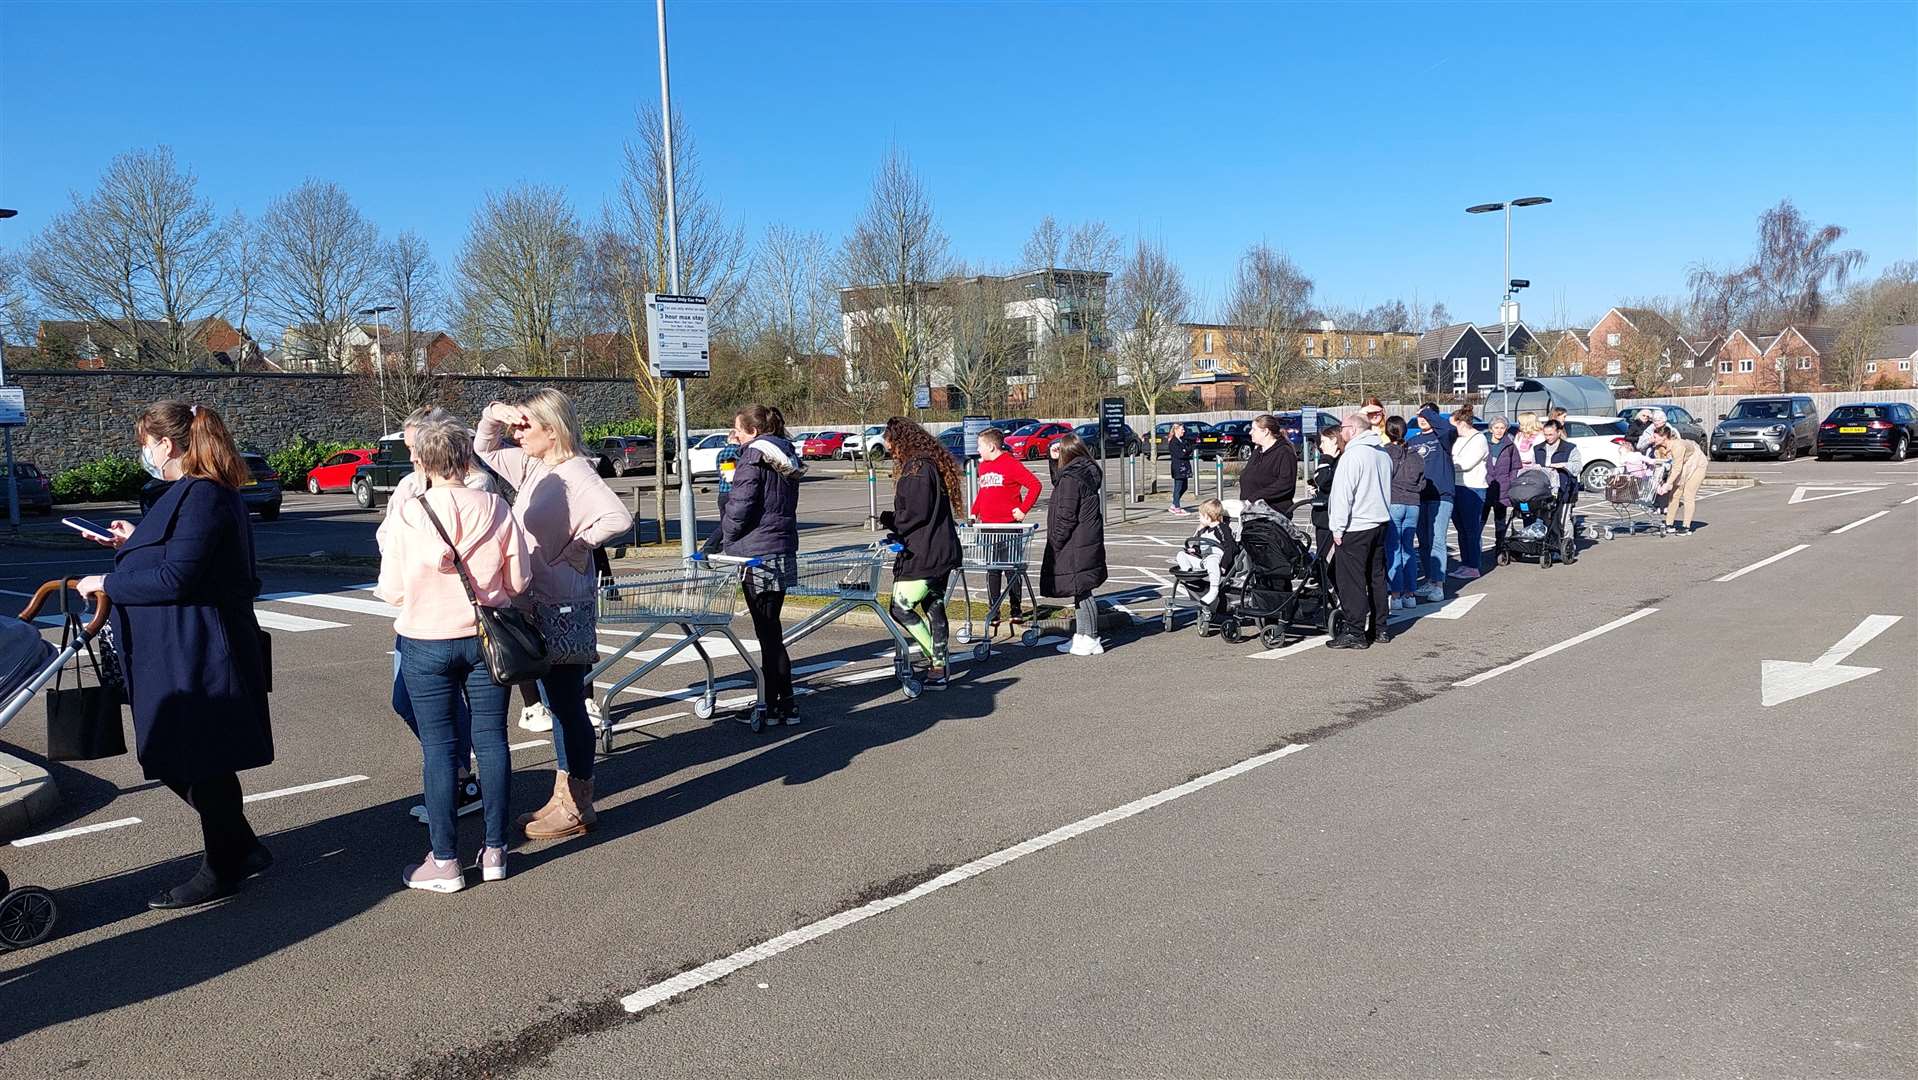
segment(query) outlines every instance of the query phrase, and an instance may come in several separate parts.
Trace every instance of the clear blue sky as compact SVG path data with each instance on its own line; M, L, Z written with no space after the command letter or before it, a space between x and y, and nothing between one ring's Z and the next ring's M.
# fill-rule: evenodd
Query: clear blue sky
M1494 320L1502 241L1496 217L1467 217L1466 204L1537 193L1557 202L1520 214L1513 273L1534 280L1526 315L1535 324L1594 316L1621 297L1677 293L1692 261L1730 262L1749 253L1756 214L1787 195L1816 221L1844 224L1875 270L1918 249L1918 4L1694 4L694 4L669 4L675 98L703 147L708 190L752 233L775 220L843 236L888 141L898 140L924 175L956 257L1010 266L1038 217L1102 218L1121 233L1163 239L1208 309L1222 299L1237 253L1261 238L1290 252L1319 283L1321 302L1357 306L1415 294L1482 321ZM562 185L588 217L610 191L636 106L658 96L652 4L13 3L0 4L0 203L22 210L0 235L12 248L120 150L170 143L219 205L252 213L308 175L338 181L385 231L416 228L450 265L480 192L525 179Z

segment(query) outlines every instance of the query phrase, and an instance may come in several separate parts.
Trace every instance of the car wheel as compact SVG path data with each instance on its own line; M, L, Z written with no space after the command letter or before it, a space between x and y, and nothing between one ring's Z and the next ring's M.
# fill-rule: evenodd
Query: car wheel
M1820 462L1829 462L1833 460L1833 455L1828 452L1821 451L1816 454L1816 459Z
M1889 460L1899 462L1906 460L1909 450L1908 439L1900 438L1895 441L1892 447Z
M259 512L260 519L264 522L270 522L275 521L279 518L281 511L281 504L277 502L262 507Z
M368 510L374 509L376 505L375 494L369 481L362 479L356 479L351 487L356 503L361 509Z
M323 493L319 483L316 479L309 476L306 486L307 494L314 495L319 495Z
M1580 480L1581 486L1588 492L1596 493L1604 491L1606 484L1617 469L1611 464L1606 462L1599 462L1587 467L1581 475Z
M1781 462L1790 462L1796 457L1796 442L1788 435L1781 444L1777 460Z

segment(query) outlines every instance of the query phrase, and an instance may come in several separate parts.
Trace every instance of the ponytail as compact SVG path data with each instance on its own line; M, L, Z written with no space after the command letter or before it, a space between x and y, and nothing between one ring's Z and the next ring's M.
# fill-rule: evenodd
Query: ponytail
M177 449L182 451L181 474L210 480L236 490L251 482L251 475L241 458L230 432L217 410L204 406L190 406L181 402L168 400L155 403L144 412L136 423L136 433L143 439L149 436L169 439Z

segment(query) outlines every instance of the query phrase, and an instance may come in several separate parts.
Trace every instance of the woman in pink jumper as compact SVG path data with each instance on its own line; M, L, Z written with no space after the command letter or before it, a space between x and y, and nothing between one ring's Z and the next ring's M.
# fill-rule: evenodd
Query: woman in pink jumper
M518 819L528 839L552 839L583 834L596 823L592 787L595 748L592 725L586 710L586 675L597 658L595 616L597 582L592 554L600 545L632 528L632 517L586 456L573 401L550 386L533 392L515 405L496 401L487 407L477 427L474 448L489 467L517 491L512 512L531 544L532 583L522 605L533 609L548 645L552 668L539 682L545 704L552 713L557 767L553 795L538 811Z
M449 893L463 889L466 880L457 856L455 779L462 765L454 711L462 693L470 706L472 743L479 761L484 837L479 864L484 881L504 878L511 764L504 731L508 689L495 682L480 653L473 608L455 564L455 552L471 579L476 599L487 606L503 606L529 587L532 577L528 546L505 501L489 492L465 487L465 476L477 466L467 432L454 423L425 423L413 430L411 452L416 474L425 482L420 495L392 505L384 532L377 596L401 609L396 621L402 678L413 709L422 748L426 814L432 850L402 875L406 887Z

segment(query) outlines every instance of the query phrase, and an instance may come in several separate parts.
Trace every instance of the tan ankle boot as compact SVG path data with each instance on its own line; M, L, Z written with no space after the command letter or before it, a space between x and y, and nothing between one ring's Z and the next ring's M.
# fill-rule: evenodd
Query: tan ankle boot
M544 840L565 838L585 834L596 822L597 816L592 804L592 781L584 781L568 776L558 795L560 805L552 814L534 820L525 826L525 835L530 840Z
M518 817L515 822L521 829L525 829L533 822L550 816L560 809L563 794L568 791L568 775L563 772L556 772L554 790L548 801L536 811Z

